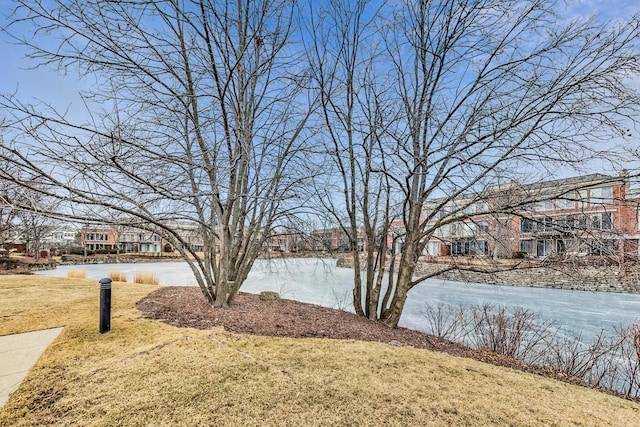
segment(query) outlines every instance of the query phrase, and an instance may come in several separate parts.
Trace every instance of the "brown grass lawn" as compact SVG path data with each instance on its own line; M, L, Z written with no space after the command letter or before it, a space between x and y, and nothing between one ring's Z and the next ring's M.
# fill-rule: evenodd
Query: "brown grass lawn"
M60 337L49 347L24 382L0 411L0 426L24 426L56 425L65 426L192 426L199 425L232 426L271 425L275 426L354 425L513 426L570 425L593 426L640 426L640 405L589 389L467 359L412 348L345 340L273 338L229 333L219 329L205 331L173 327L157 321L142 319L134 303L157 286L114 282L111 333L98 334L99 285L91 280L29 276L4 276L0 278L0 335L65 325Z

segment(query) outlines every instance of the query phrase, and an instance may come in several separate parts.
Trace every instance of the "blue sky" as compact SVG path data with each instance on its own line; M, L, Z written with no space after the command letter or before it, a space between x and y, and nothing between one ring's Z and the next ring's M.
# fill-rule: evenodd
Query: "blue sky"
M606 20L613 19L623 19L634 14L640 13L640 3L636 0L614 0L610 1L596 0L586 0L582 1L572 0L566 0L566 10L569 15L578 16L588 16L595 15L600 19Z
M90 82L82 79L76 73L63 76L55 69L42 67L37 69L31 69L35 64L24 57L26 52L23 47L15 45L6 34L0 32L0 55L2 62L0 69L0 93L10 93L17 90L20 98L26 102L38 102L37 100L52 104L59 108L68 109L73 118L83 119L87 117L84 106L78 94L83 87L87 88ZM603 1L593 0L582 1L572 0L567 0L562 11L568 17L587 17L593 15L600 20L611 20L624 19L636 13L640 13L640 2L636 0ZM11 0L0 0L0 17L3 27L6 23L8 15L13 7ZM599 168L598 164L594 164L593 168ZM640 128L634 134L640 134Z
M63 106L71 105L74 110L82 108L81 102L75 94L88 82L81 82L77 75L61 76L56 70L43 68L35 70L28 69L35 64L24 58L26 52L24 48L14 45L7 35L0 33L0 58L2 58L2 67L0 67L0 92L5 93L14 91L17 87L23 99L37 98ZM636 0L622 0L612 1L590 0L583 1L567 0L565 10L568 16L587 16L594 15L603 20L614 19L623 19L635 13L640 13L640 2ZM6 22L6 15L12 10L12 2L8 0L0 0L0 15L3 27Z

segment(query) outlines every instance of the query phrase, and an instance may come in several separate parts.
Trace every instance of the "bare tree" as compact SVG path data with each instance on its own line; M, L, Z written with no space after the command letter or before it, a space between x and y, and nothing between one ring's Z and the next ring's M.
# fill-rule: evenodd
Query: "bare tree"
M10 180L0 179L0 249L6 249L4 246L16 233L17 216L18 210L15 205L16 200L21 199L21 189ZM14 172L10 164L2 163L0 167L10 173ZM0 129L4 128L4 120L0 119ZM0 132L0 142L4 141L4 135Z
M380 135L385 132L382 116L388 113L380 103L383 99L376 78L376 46L379 42L375 28L376 13L370 13L377 4L366 0L349 2L327 2L315 10L311 1L307 30L315 37L308 42L307 50L313 77L317 85L322 108L318 125L321 130L318 145L326 156L321 168L332 173L321 174L315 182L314 190L319 196L320 210L329 214L328 223L339 223L340 234L346 237L348 250L357 255L364 246L367 251L367 263L361 267L359 256L354 256L355 285L353 292L355 310L358 315L374 318L380 294L382 275L377 277L373 272L384 266L385 258L375 255L376 247L384 255L386 239L379 238L389 229L390 200L389 179L374 173L374 168L384 168L384 158L380 156ZM363 227L364 233L360 237L359 228ZM363 276L361 269L367 270Z
M0 179L0 246L4 246L5 242L18 240L24 242L28 251L33 251L37 260L39 258L42 241L47 234L52 230L56 221L54 217L58 206L57 200L49 198L34 190L21 186L10 180ZM14 176L19 172L9 165L5 165L5 173ZM29 185L33 188L39 188L38 183L30 181Z
M474 1L449 0L441 1L418 0L382 5L376 14L373 2L356 0L338 5L330 1L314 25L315 41L308 50L316 71L314 77L322 99L322 122L327 158L337 179L329 179L336 191L325 194L323 202L351 240L355 266L354 303L357 313L396 327L410 289L439 272L415 276L417 264L429 240L440 231L477 215L469 210L489 198L489 194L510 194L509 186L543 177L556 167L578 168L591 158L614 159L615 152L597 143L619 135L625 123L638 109L638 95L628 81L640 72L638 41L640 26L637 16L624 23L602 25L591 20L567 21L559 18L550 2L490 0ZM506 197L504 202L486 204L485 212L508 224L523 204L559 195L529 193L527 197ZM354 239L357 227L363 227L368 238L362 267ZM341 206L347 207L347 216L340 213ZM374 229L384 237L374 239Z
M2 96L2 107L7 115L5 130L12 138L1 146L0 157L21 170L20 179L2 174L3 178L26 184L34 177L45 184L45 193L62 201L70 216L100 221L115 217L107 211L118 211L121 217L129 215L138 226L159 234L178 250L190 266L204 295L216 306L225 306L232 302L274 224L292 214L300 205L298 188L302 180L303 141L301 137L312 103L304 96L304 71L291 38L295 30L293 2L286 0L101 1L59 0L49 2L18 1L7 31L28 48L36 65L57 67L62 72L74 71L95 81L95 89L83 94L91 117L85 122L70 122L62 111L43 104L32 105L12 95ZM196 253L171 224L182 222L197 224L204 241L204 254ZM26 22L32 33L21 37L19 31Z
M33 204L31 202L34 194L26 190L10 180L0 178L0 248L4 248L5 243L15 240L19 236L24 237L26 229L24 225L25 219L32 211ZM14 176L17 172L12 165L2 162L0 168L8 175Z
M0 247L4 248L5 243L14 235L16 231L18 209L14 206L15 201L19 194L17 186L12 183L1 179L0 184Z
M23 189L23 197L17 215L21 232L21 238L26 244L28 251L33 253L34 259L39 260L40 258L44 238L55 229L57 221L55 216L59 202L54 198L48 197L37 191L27 191Z

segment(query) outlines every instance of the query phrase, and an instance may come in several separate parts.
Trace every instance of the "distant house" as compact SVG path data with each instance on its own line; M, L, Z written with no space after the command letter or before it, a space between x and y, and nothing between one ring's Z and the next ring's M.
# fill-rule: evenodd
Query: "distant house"
M288 234L272 234L267 240L265 244L266 250L268 252L274 252L285 253L290 252L291 241Z
M162 240L160 236L154 233L129 226L112 226L116 230L115 232L117 243L117 247L121 253L131 253L129 252L148 254L159 254L162 250Z
M173 253L174 247L168 239L163 238L160 234L135 225L101 225L99 226L85 226L80 231L80 238L82 246L88 251L103 250L114 250L124 253L159 254L168 249ZM204 243L198 228L195 224L177 223L169 224L186 243L190 249L197 252L203 250Z
M441 223L427 244L425 255L434 257L444 255L510 257L515 254L534 257L544 257L561 254L588 255L612 255L624 252L637 254L640 237L638 227L638 199L629 197L629 183L626 176L615 177L599 174L592 174L579 177L542 182L526 185L509 184L490 188L484 195L471 195L444 202L437 200L430 202L428 209L438 205L438 212L426 209L425 216L430 217L429 224L435 226Z
M87 226L82 228L80 232L80 238L83 248L90 251L109 249L116 249L117 241L117 236L118 234L114 226L104 225L102 226Z
M273 232L268 238L263 246L263 252L272 253L295 253L310 250L309 237L301 232L293 231L289 231L287 232Z
M42 239L42 246L46 248L64 248L73 246L79 244L79 232L77 228L70 226L61 226L55 228L46 234Z

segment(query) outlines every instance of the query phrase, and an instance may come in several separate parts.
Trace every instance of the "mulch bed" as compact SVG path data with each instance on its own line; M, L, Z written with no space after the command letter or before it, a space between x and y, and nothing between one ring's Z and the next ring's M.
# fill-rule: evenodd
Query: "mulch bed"
M418 331L402 328L391 328L381 323L358 317L354 314L343 311L285 299L278 301L262 301L258 295L243 293L238 294L230 308L217 309L208 304L198 287L162 287L139 301L136 305L146 318L157 319L174 326L186 328L207 329L222 327L229 332L266 336L300 338L314 337L319 338L344 339L379 342L397 346L408 346L442 352L455 356L471 358L480 361L548 377L575 384L582 384L579 379L558 371L538 366L526 364L508 357L487 351L476 350Z

